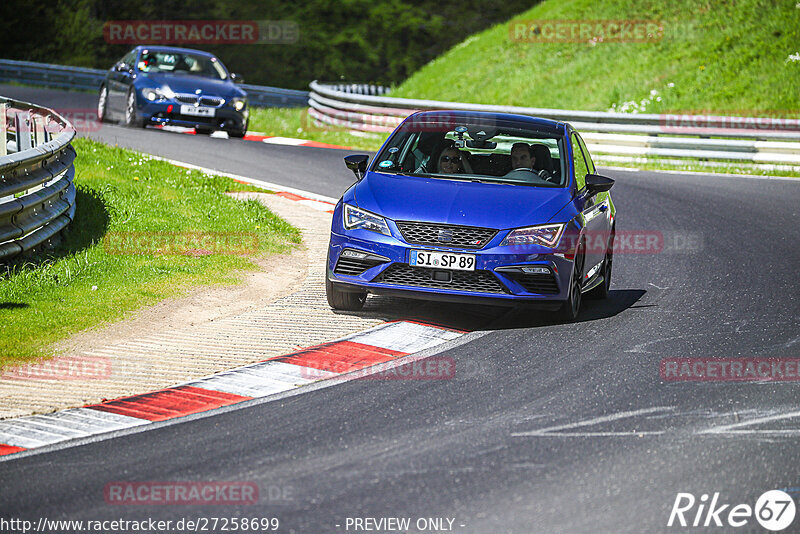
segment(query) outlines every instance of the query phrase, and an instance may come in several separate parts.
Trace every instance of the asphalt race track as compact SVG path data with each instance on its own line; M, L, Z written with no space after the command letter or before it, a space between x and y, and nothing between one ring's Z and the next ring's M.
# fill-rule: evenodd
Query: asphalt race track
M355 531L346 518L451 518L453 533L652 532L688 530L666 525L678 492L719 495L719 503L753 505L766 490L800 487L800 386L798 382L666 382L659 373L664 358L800 358L800 304L797 277L800 254L797 228L800 185L797 181L606 170L617 182L612 192L619 215L617 232L661 232L664 246L657 252L616 254L611 298L607 302L585 301L579 323L555 325L543 314L521 310L485 314L484 334L443 353L457 361L453 380L356 380L269 403L256 404L108 439L0 462L0 516L32 519L171 519L207 517L278 517L281 532L318 533ZM353 181L341 158L347 151L283 146L107 125L89 137L150 153L335 197ZM247 506L118 506L106 504L103 493L108 482L161 480L254 481L262 491L259 503ZM4 86L0 94L60 108L93 107L96 95ZM462 307L431 303L440 313L458 320ZM753 517L743 532L759 528Z

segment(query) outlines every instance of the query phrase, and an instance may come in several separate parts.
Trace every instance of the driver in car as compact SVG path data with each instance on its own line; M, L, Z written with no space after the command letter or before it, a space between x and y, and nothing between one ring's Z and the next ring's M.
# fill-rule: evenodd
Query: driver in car
M539 170L535 169L536 157L532 146L526 143L519 142L512 145L511 154L512 169L524 169L529 170L545 180L549 180L553 177L546 169Z

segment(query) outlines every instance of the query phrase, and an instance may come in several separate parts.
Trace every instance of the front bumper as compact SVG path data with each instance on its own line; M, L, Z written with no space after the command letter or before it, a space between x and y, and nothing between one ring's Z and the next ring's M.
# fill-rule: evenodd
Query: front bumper
M247 125L249 111L247 107L240 111L235 110L227 104L214 109L214 117L202 117L180 114L181 103L177 101L168 99L154 102L145 100L141 105L139 111L145 123L190 127L201 127L217 129L244 131Z
M392 237L365 230L348 231L341 228L331 233L327 270L328 279L341 291L355 291L422 299L455 302L472 302L499 305L533 304L541 308L554 309L567 299L570 279L573 267L573 260L570 254L538 246L522 247L498 246L508 232L500 232L483 248L479 250L410 244L393 236L400 235L396 225L389 221ZM410 250L440 251L475 255L475 271L455 271L444 269L413 267L409 265ZM348 257L340 259L342 252L347 249L368 253L376 257L360 263ZM547 267L549 274L529 274L522 272L521 267Z

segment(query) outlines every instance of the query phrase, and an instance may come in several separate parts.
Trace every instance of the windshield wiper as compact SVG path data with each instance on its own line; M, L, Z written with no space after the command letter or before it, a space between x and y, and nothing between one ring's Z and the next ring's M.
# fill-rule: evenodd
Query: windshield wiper
M416 173L398 172L392 172L378 171L374 171L377 172L382 172L388 174L398 175L401 176L422 177L427 177L431 175L427 174Z

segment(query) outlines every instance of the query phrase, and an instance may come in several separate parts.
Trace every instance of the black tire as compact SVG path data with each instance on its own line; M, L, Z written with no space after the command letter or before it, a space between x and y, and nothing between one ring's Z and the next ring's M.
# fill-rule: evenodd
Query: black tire
M242 138L246 135L249 124L249 119L248 119L241 130L236 129L230 130L226 130L230 138Z
M576 320L579 314L582 298L581 290L584 262L585 264L584 243L581 242L576 251L573 266L573 271L570 280L570 286L567 300L563 303L557 314L560 320L567 322L572 322Z
M609 298L613 263L613 248L615 233L613 229L609 240L608 249L603 264L602 270L604 282L586 294L588 298L599 300Z
M98 121L102 123L104 122L108 122L107 110L108 104L108 91L106 86L102 86L99 93L98 98L98 105L97 109Z
M125 126L135 128L145 127L142 118L139 116L136 105L136 100L135 91L130 90L126 99L126 104L124 122Z
M336 287L326 276L326 294L328 303L333 309L347 311L358 311L362 309L366 300L367 294L363 292L356 293L340 291Z

